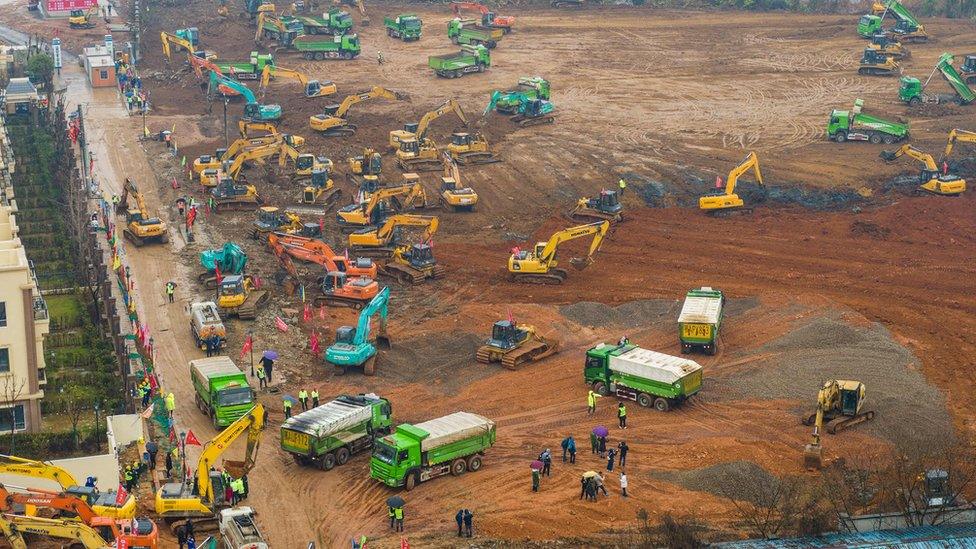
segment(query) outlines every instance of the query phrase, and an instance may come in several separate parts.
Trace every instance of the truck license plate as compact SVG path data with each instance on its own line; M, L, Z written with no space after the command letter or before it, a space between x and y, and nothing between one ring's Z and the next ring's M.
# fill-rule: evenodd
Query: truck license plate
M707 324L697 324L688 323L683 324L682 333L682 337L689 338L706 339L711 337L711 325Z
M302 433L289 430L282 430L282 440L283 444L293 448L305 451L309 450L309 435Z

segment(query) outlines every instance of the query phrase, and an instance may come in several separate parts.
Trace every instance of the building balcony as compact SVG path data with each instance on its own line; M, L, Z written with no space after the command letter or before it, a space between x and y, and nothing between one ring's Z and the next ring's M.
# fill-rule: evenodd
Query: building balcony
M43 297L39 295L35 295L33 298L33 314L35 322L48 321L49 319L49 311L46 302Z

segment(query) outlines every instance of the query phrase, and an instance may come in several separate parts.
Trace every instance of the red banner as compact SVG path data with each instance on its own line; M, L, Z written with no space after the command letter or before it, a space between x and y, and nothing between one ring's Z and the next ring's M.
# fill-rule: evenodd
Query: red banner
M129 495L121 483L118 488L118 492L117 493L115 502L117 506L123 506L128 499Z
M96 5L98 0L48 0L46 5L47 7L47 11L63 11L75 9L86 9Z

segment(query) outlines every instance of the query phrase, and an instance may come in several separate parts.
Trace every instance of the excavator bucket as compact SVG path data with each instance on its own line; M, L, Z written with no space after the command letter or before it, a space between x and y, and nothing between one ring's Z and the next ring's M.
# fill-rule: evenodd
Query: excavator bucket
M388 350L391 348L391 341L388 335L386 328L384 323L380 328L374 342L375 346L379 349Z
M583 270L593 263L594 259L590 256L582 258L571 258L570 263L576 270Z
M239 478L246 473L245 468L245 464L243 461L229 460L224 459L223 464L224 470L234 478Z
M818 444L806 444L804 451L804 467L809 470L820 470L823 466L823 453L822 446Z
M896 152L890 151L880 151L880 157L886 161L894 161L898 156Z

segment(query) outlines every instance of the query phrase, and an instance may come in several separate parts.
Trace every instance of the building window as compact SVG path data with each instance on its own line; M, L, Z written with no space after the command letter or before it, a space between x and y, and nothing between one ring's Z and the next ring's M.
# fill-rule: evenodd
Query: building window
M10 373L10 367L9 348L0 348L0 373Z
M5 302L0 302L0 327L6 327L7 325L6 305Z
M17 405L0 409L0 432L21 431L26 430L25 413L24 405Z
M99 75L101 80L107 80L109 76L107 70L100 70Z

